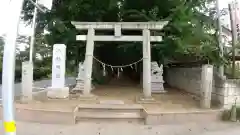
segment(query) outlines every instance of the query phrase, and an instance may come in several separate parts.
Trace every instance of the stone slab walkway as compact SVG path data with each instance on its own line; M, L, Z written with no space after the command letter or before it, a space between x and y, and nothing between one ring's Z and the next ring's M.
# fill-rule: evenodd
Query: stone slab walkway
M167 125L153 126L149 126L131 123L127 123L123 122L121 123L105 122L101 122L97 123L89 122L80 123L76 125L59 125L41 124L35 123L17 122L17 135L44 135L42 134L51 135L82 135L80 134L89 135L239 135L240 131L239 124L235 123L216 123L200 124L190 123L182 125ZM3 133L2 125L0 125L0 134L2 135Z

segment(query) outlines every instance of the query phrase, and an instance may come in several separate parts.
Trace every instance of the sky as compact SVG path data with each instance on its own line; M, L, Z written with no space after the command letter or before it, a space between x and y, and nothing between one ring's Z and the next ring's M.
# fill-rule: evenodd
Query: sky
M6 16L7 16L6 12L7 8L7 6L6 6L9 1L10 0L0 0L0 19L1 17L0 26L0 36L5 33L6 33L6 23L7 22L3 21ZM20 22L19 27L19 32L22 36L22 34L25 35L30 35L30 27L27 28L23 22Z
M4 34L6 31L6 22L2 21L2 17L3 18L8 14L4 14L6 13L6 7L7 9L6 3L10 0L0 0L0 15L1 19L0 24L0 36ZM26 27L24 23L25 22L20 22L19 27L19 34L22 35L30 36L31 34L31 27L29 26ZM220 8L223 9L221 8L226 8L228 7L228 3L232 1L233 0L219 0L220 2ZM229 21L228 17L224 17L226 18L222 18L223 22L225 25L229 25ZM238 0L239 1L240 3L240 0Z

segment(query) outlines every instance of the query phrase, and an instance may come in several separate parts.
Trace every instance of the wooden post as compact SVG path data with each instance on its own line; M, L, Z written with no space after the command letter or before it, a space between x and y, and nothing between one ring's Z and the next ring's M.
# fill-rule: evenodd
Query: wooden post
M150 36L150 31L148 29L144 29L143 32L143 90L144 98L151 98L151 53Z
M94 39L93 39L95 34L95 30L93 28L89 28L91 29L88 29L87 40L86 46L85 63L85 70L84 87L83 96L89 96L91 95L90 90L91 92L91 82L92 70L93 60L94 44Z

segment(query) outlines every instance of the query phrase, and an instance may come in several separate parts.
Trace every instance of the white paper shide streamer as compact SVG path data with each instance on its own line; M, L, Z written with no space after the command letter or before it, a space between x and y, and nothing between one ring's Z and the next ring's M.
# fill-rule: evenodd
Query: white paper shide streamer
M102 65L103 69L103 76L106 76L107 72L106 74L106 67L110 67L112 71L113 72L114 72L114 68L118 69L117 70L117 76L119 77L121 72L123 72L123 68L130 67L131 67L132 70L134 65L134 67L136 72L137 72L137 64L143 60L143 58L142 58L139 60L130 64L125 65L115 66L108 64L105 63L100 60L99 60L95 57L93 56L94 59Z

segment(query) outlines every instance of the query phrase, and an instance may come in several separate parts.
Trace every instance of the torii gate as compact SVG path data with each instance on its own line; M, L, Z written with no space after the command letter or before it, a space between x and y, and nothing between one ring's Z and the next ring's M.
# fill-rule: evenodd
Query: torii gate
M73 25L79 30L88 30L88 31L87 35L77 35L76 37L77 41L86 41L86 50L85 59L86 65L84 83L84 87L83 96L87 97L91 96L91 81L92 71L93 57L94 45L94 41L141 41L143 44L143 98L146 99L152 99L151 94L151 47L150 42L158 42L162 41L162 37L160 36L151 36L150 34L150 30L160 30L169 22L165 21L161 21L163 22L72 22ZM121 30L142 30L142 35L122 35ZM114 30L114 35L95 35L95 30Z

